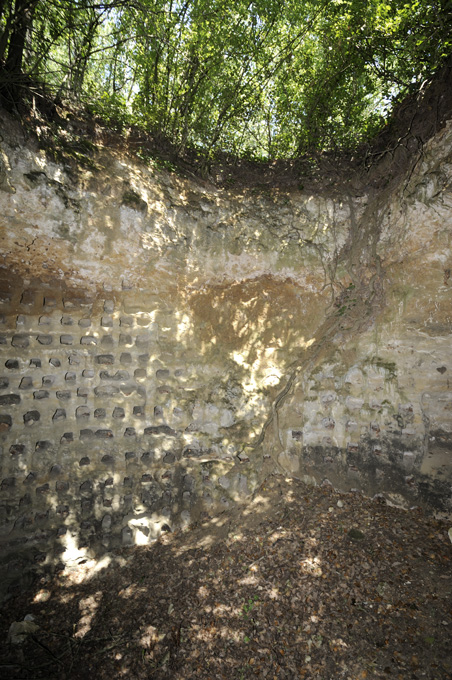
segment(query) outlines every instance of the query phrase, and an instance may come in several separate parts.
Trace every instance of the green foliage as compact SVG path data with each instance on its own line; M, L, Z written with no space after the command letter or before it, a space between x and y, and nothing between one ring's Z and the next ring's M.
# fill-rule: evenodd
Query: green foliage
M197 150L206 163L219 151L254 160L296 157L303 153L354 148L377 132L399 98L420 85L452 51L452 1L448 0L310 0L143 0L139 2L80 0L19 0L0 4L0 58L6 63L0 78L0 93L6 104L21 95L24 75L57 96L89 103L91 111L119 129L134 123L154 134L168 138L181 154L188 148Z
M95 89L89 88L89 101L87 105L88 112L93 115L101 117L109 126L120 131L125 127L132 122L130 112L127 107L127 103L123 95L119 93L114 94L107 92L103 92L100 96L96 96Z
M253 596L249 598L247 602L243 604L242 609L242 614L244 618L248 618L251 613L257 604L258 604L259 600L258 596Z

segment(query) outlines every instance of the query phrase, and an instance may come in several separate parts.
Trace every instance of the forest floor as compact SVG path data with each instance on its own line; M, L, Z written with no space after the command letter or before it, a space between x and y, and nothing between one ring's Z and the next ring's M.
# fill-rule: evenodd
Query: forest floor
M407 511L386 505L382 499L368 499L357 493L338 493L328 486L313 488L296 481L272 475L247 503L184 531L164 535L151 546L124 549L110 556L110 564L97 571L92 561L85 561L53 578L43 578L5 603L0 614L0 677L12 679L53 678L64 680L115 678L169 680L189 679L298 679L427 678L432 679L452 678L452 548L446 523L424 515L418 508ZM6 640L11 623L22 620L33 615L36 628L19 645Z

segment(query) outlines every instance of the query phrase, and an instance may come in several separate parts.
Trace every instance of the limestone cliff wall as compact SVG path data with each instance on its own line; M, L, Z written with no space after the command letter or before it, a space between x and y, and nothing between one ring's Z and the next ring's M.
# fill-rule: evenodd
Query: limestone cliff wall
M226 191L145 165L102 147L84 165L53 163L9 121L4 118L0 183L1 294L0 327L1 528L5 563L12 577L31 561L44 564L154 539L164 527L183 526L206 512L217 512L254 490L265 474L275 469L319 483L326 479L342 489L356 488L405 505L421 504L443 515L451 512L452 389L451 385L452 267L452 124L432 139L396 190L366 195L269 191Z

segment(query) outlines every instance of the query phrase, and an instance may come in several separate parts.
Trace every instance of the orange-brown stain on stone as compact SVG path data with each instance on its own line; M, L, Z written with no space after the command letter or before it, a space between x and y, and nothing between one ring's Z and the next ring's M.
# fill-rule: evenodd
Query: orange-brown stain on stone
M309 339L322 319L327 299L324 293L302 289L289 278L283 280L267 275L235 283L216 285L192 293L189 298L189 304L195 318L202 341L207 342L214 337L218 338L223 346L230 351L239 351L248 345L250 353L247 361L252 360L254 355L266 347L285 348L296 345Z

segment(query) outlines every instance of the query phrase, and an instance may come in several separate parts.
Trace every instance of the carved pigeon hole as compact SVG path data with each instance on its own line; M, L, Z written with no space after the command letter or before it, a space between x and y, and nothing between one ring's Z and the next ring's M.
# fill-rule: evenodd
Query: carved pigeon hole
M6 368L10 370L15 370L19 369L19 361L15 359L8 359L5 363Z
M41 416L39 411L35 410L31 410L24 414L23 418L25 426L26 425L32 425L40 420Z
M0 433L7 432L11 429L13 422L12 418L10 415L6 414L0 414Z

